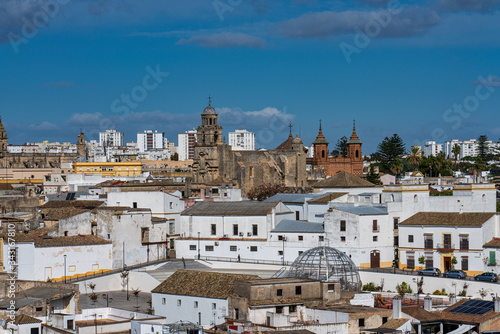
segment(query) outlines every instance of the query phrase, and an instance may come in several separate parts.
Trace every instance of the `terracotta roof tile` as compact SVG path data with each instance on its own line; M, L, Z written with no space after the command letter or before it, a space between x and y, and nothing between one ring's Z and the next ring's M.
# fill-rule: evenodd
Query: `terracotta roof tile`
M431 312L427 311L421 307L416 305L411 305L413 306L403 306L402 308L402 312L420 321L432 321L438 319L439 317L435 314Z
M481 226L497 213L471 212L464 213L450 212L419 212L400 223L400 225L415 225L456 226Z
M331 192L333 193L329 193L322 197L317 198L312 200L306 201L309 203L328 203L333 200L337 199L343 196L349 194L346 192Z
M17 325L24 324L28 324L39 323L43 323L41 322L43 321L33 317L24 314L20 314L15 317L14 324L19 324Z
M57 231L57 229L49 228L43 228L25 233L20 233L16 234L16 242L34 242L35 247L48 247L71 246L96 245L101 244L110 244L111 241L100 238L96 236L90 235L62 236L50 236L51 232Z
M489 242L482 246L485 248L500 248L500 238L493 237Z
M152 290L152 293L159 293L175 295L195 296L208 298L227 299L230 295L234 293L234 282L238 280L245 280L258 278L258 276L252 275L243 275L201 271L187 270L177 270L177 271Z
M392 319L388 321L379 327L380 328L389 329L393 329L395 330L402 326L407 322L411 320L410 319L404 318L400 318L398 319Z
M73 207L61 207L59 208L46 208L42 209L42 219L48 221L57 221L78 215L87 212L91 211L90 210L84 209L80 209Z
M90 210L100 206L104 203L103 201L87 200L68 200L70 201L62 200L57 200L53 201L50 201L41 206L41 208L55 208L70 207L79 208L90 209Z

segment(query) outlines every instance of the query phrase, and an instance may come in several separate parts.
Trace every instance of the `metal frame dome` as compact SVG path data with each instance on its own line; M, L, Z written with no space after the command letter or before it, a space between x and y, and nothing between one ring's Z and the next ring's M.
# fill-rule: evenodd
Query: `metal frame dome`
M361 286L361 282L358 270L352 260L344 253L334 248L322 246L307 250L294 261L290 268L287 276L292 277L298 277L315 279L327 282L332 282L341 283L341 291L360 291Z

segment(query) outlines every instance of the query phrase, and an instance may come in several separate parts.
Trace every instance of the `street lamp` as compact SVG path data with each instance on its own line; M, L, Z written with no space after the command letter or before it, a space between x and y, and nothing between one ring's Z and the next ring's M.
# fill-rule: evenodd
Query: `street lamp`
M106 307L109 307L109 302L110 304L113 300L113 298L110 298L108 294L103 294L102 297L106 299Z
M64 261L64 283L66 283L66 259L67 255L63 255Z
M198 260L200 260L200 232L196 233L198 234Z

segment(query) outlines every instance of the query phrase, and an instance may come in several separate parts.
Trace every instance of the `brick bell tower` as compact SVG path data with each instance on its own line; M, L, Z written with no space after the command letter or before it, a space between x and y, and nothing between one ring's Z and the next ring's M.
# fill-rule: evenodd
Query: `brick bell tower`
M351 161L352 170L352 174L359 175L363 173L363 169L362 146L362 142L356 134L355 121L353 123L353 132L350 138L347 142L347 156Z
M322 132L322 128L321 121L320 119L319 129L319 133L315 141L311 144L313 144L314 156L313 158L316 165L319 163L323 162L327 162L329 153L328 149L328 145L329 143L325 138L325 137Z
M2 119L0 116L0 155L4 157L7 152L8 140L8 137L5 129L2 123Z

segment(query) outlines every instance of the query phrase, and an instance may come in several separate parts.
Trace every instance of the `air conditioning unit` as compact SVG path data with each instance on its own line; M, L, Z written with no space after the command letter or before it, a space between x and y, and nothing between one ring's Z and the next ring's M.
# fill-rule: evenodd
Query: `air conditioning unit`
M252 233L251 232L247 232L247 236L250 237L252 236Z
M224 234L223 237L225 239L229 238L228 234Z
M239 232L239 236L242 237L243 237L244 233L243 232Z

